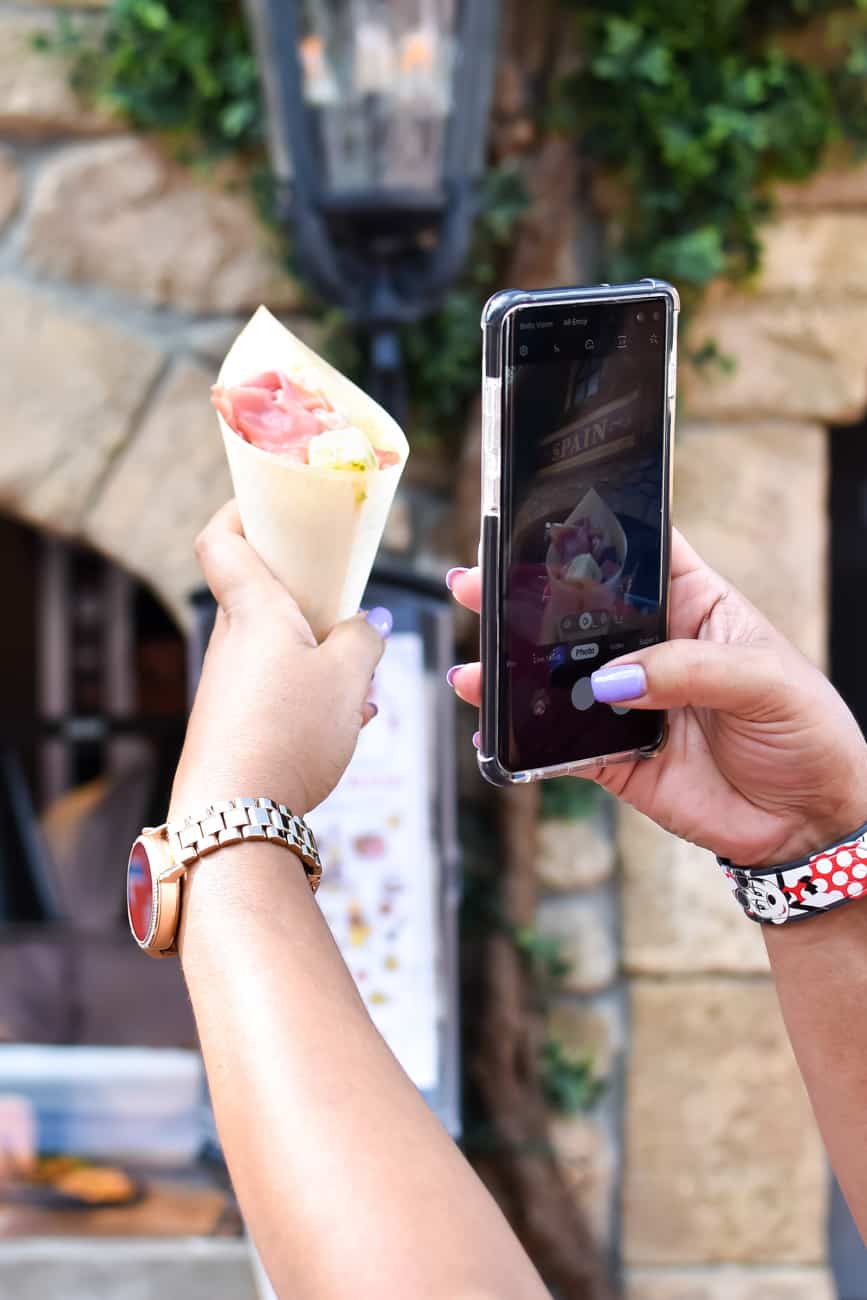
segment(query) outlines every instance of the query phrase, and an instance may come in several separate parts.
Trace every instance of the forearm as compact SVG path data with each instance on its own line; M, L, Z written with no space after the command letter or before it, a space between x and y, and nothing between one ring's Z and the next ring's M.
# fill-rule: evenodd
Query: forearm
M542 1300L546 1291L491 1198L431 1113L374 1028L299 868L285 852L269 844L249 844L218 853L195 868L186 897L181 955L197 1021L220 1135L242 1208L281 1300L342 1300L348 1291L367 1300L398 1296L451 1300L461 1297Z
M857 902L815 919L778 928L766 927L766 941L786 1025L834 1169L860 1231L867 1241L867 1011L867 902Z

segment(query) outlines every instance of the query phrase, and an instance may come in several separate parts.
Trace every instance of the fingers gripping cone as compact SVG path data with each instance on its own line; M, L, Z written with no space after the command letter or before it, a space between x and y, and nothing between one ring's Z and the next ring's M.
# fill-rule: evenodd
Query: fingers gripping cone
M325 469L291 461L252 445L232 430L218 411L218 417L246 539L297 601L318 640L323 638L335 623L356 613L363 595L409 449L404 434L392 418L365 393L280 324L267 309L261 306L235 341L221 367L218 383L227 386L242 384L263 371L280 370L299 384L322 392L346 419L365 433L375 448L396 453L398 464L371 470Z

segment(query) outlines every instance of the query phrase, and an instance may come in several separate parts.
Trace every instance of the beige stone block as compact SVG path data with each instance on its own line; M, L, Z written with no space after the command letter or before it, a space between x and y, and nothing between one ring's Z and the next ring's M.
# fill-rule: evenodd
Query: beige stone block
M148 303L199 312L237 312L250 310L266 301L275 311L298 304L298 288L280 267L275 242L258 221L250 198L239 182L234 192L216 181L206 181L167 159L155 144L132 136L74 146L47 161L37 177L24 229L25 252L32 264L44 272L71 280L97 283Z
M626 1300L836 1300L836 1290L827 1270L806 1268L784 1269L734 1269L725 1267L711 1270L634 1270L626 1278Z
M187 362L177 364L147 413L135 437L119 457L85 521L85 538L152 584L182 625L189 619L188 595L204 583L194 555L194 539L215 510L231 496L231 485L223 447L209 399L210 372Z
M724 876L711 853L667 833L626 804L621 808L619 842L623 874L623 962L628 972L652 975L723 972L765 972L769 967L760 927L748 920L732 896Z
M47 527L72 532L79 526L81 514L109 464L129 434L134 416L161 364L161 352L149 342L114 325L109 326L64 307L50 297L8 278L0 280L0 319L3 323L0 371L6 396L0 474L0 502L4 508Z
M548 1036L559 1043L565 1056L575 1063L589 1061L594 1077L604 1080L612 1073L616 1059L626 1050L626 1029L621 1004L615 996L608 994L578 1001L562 999L555 1002L548 1013L546 1024Z
M553 896L543 899L537 908L536 925L541 936L558 941L559 951L570 969L561 982L566 991L585 993L596 992L608 986L616 976L618 965L615 933L615 918L613 902L606 891L564 898Z
M863 349L864 304L847 299L775 299L716 292L694 319L688 343L696 349L711 340L735 365L730 374L711 364L697 370L688 364L681 365L682 390L686 412L693 418L783 418L845 424L858 420L867 406L867 372Z
M547 818L540 821L537 829L536 864L539 881L548 889L559 892L589 889L599 885L612 876L616 855L613 834L604 816L594 813L588 816L577 818Z
M823 1152L769 980L727 980L635 981L631 993L633 1035L627 1084L624 1194L624 1255L631 1265L726 1263L821 1264L824 1260L828 1173Z
M792 183L775 187L775 197L781 208L805 210L839 210L867 208L867 162L854 163L842 156L808 180L800 183Z
M832 212L828 213L793 213L783 216L768 227L763 236L763 258L757 284L759 292L768 294L827 295L833 299L867 295L867 212Z
M674 514L676 523L703 557L748 596L812 661L822 664L826 655L827 443L825 431L813 425L753 422L740 425L685 425L679 438L675 458Z
M70 87L68 62L56 52L44 52L34 48L34 38L40 35L57 36L57 23L52 16L13 11L0 12L0 133L24 138L59 134L80 135L100 133L116 129L116 125L106 112L84 104Z
M557 1165L575 1203L583 1213L596 1241L603 1247L609 1243L612 1229L613 1192L616 1175L616 1151L611 1136L602 1123L587 1115L551 1115L548 1126L548 1135Z
M0 148L0 230L5 225L17 208L19 197L19 181L13 158L8 150Z

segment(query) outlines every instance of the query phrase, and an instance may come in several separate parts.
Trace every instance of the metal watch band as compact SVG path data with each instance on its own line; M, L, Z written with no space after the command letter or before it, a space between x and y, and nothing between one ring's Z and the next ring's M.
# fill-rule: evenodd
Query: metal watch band
M779 925L823 914L838 907L867 897L867 822L845 839L802 859L776 866L752 869L718 858L736 898L750 919L762 924Z
M302 818L293 814L285 805L264 797L256 798L243 797L214 803L199 816L167 823L165 829L172 855L178 864L186 866L224 846L250 841L270 841L291 850L302 862L313 893L318 889L322 873L321 861L313 833Z

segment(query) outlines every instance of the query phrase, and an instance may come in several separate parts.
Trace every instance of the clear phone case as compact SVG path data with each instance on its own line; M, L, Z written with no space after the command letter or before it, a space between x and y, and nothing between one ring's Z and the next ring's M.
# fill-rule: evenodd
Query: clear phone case
M564 306L572 303L615 304L663 296L669 300L666 331L666 381L663 480L663 544L662 571L665 583L664 600L667 631L671 527L671 485L676 393L677 331L680 302L677 290L668 282L648 278L632 284L553 289L536 291L503 290L490 297L483 310L481 522L479 556L482 578L481 651L483 685L478 762L483 776L494 785L503 786L566 775L597 765L653 757L665 745L666 733L654 748L625 751L545 768L511 772L500 761L499 675L501 627L500 590L504 372L504 343L509 314L526 306Z

